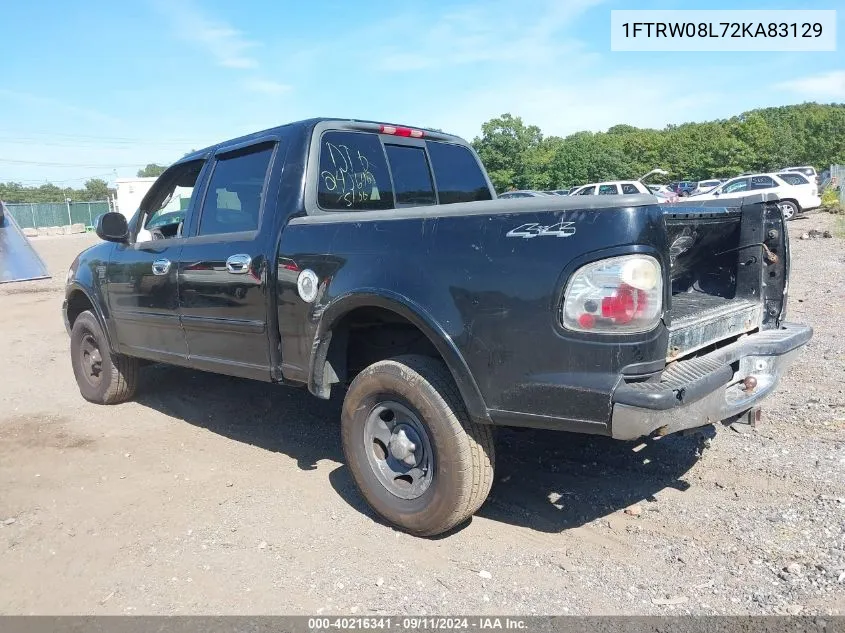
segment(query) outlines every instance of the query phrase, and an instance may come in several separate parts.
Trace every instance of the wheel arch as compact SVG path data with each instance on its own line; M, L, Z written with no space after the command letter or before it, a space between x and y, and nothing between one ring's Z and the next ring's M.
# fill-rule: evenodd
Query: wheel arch
M309 391L320 398L329 398L331 383L327 378L326 369L333 337L337 327L347 315L360 308L372 308L387 311L404 319L422 333L431 344L447 367L457 386L469 414L476 421L490 423L490 418L480 390L462 354L448 333L425 309L399 294L385 291L367 290L345 294L335 299L322 311L313 344L308 380Z
M114 339L111 334L108 322L99 303L92 299L92 293L87 289L78 283L74 283L66 290L66 297L63 310L65 323L69 333L70 332L77 317L86 310L92 311L101 327L108 342L110 350L114 353L118 352L114 344Z

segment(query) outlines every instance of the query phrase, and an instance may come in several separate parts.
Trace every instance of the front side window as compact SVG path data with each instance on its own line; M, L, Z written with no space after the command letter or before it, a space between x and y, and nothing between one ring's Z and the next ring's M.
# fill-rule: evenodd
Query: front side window
M492 199L491 193L483 173L473 154L467 147L450 143L433 141L427 141L427 147L438 192L440 204L447 204L486 200Z
M593 195L595 192L595 186L590 186L582 189L578 191L576 195Z
M598 195L618 195L618 189L615 184L604 184L599 186Z
M397 145L385 145L385 149L389 162L392 175L394 194L396 206L415 206L432 205L436 203L436 198L425 150L421 147Z
M735 193L745 191L748 189L748 178L742 178L731 181L724 186L722 190L723 194Z
M273 154L273 145L263 145L258 148L252 148L219 158L214 167L202 208L198 235L209 235L247 231L253 231L258 229L267 172Z
M152 240L180 237L186 215L196 183L205 161L197 160L174 166L162 175L143 202L143 225L139 229L136 241L141 242Z
M318 186L318 205L325 210L356 211L390 209L394 207L394 197L384 151L377 135L359 132L331 131L323 134L320 140L320 170Z

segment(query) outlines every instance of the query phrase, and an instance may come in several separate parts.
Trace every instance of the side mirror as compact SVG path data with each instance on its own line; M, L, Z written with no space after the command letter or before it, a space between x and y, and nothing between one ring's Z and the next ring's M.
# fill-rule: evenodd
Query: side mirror
M129 237L129 230L127 220L123 214L116 212L108 212L97 217L96 227L95 231L98 237L106 241L121 243L125 243Z
M720 194L720 192L716 191L715 193L714 191L712 195L717 196L721 195Z

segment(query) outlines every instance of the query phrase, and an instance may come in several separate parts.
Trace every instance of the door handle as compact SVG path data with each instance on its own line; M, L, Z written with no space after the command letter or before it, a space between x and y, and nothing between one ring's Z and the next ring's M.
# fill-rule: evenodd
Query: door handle
M226 267L228 272L232 274L244 274L248 272L252 261L250 256L246 254L237 254L229 257L226 261Z
M154 275L160 276L167 275L170 269L171 265L171 261L164 259L156 259L152 264L152 271Z

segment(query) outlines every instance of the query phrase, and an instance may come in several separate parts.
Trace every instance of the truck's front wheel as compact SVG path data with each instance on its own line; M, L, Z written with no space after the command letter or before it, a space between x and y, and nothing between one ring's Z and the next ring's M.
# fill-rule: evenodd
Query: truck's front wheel
M342 440L345 456L356 485L372 508L387 521L411 533L422 536L433 536L447 531L470 517L486 499L493 481L494 445L490 427L471 422L453 380L446 367L438 360L422 356L401 356L375 363L364 370L354 379L344 401L342 416Z
M134 358L111 353L106 337L95 315L90 311L84 311L75 319L71 332L71 360L74 373L81 395L88 401L100 404L116 404L131 399L137 388L139 361Z

